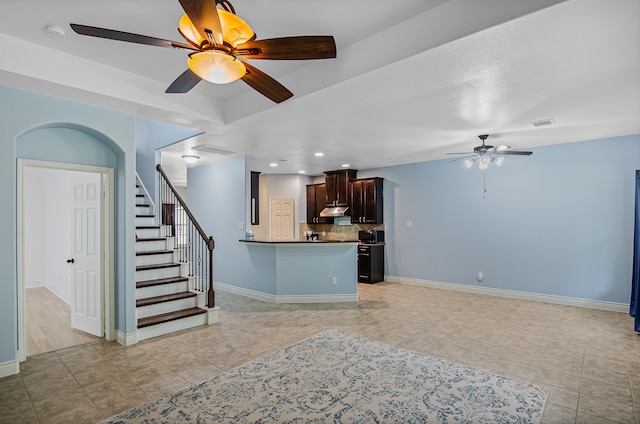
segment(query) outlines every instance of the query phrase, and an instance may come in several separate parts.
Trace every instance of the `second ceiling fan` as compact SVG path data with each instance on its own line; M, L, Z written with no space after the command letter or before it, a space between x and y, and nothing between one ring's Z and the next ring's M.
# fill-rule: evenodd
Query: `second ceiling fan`
M187 62L188 68L167 88L166 93L186 93L203 79L218 84L224 84L241 79L251 87L276 103L284 102L294 94L273 78L246 62L245 59L300 60L336 58L336 46L333 36L295 36L258 40L250 26L235 14L235 10L228 0L179 0L185 12L179 23L179 32L189 44L115 30L71 23L71 28L78 34L134 43L191 50Z
M450 155L465 155L469 157L465 158L465 166L471 168L477 161L479 169L486 169L490 163L495 163L500 166L502 162L502 158L494 155L516 155L525 156L532 155L531 151L510 150L510 146L505 145L495 146L485 144L485 140L490 136L487 134L483 134L478 136L482 143L481 145L473 148L473 152L466 152L446 153Z

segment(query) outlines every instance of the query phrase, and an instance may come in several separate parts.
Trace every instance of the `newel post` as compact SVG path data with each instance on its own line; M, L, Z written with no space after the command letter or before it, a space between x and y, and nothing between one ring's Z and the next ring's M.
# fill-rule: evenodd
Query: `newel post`
M215 295L213 287L213 252L215 245L214 238L210 235L207 242L207 246L209 251L209 278L208 297L208 301L207 305L209 309L215 307Z

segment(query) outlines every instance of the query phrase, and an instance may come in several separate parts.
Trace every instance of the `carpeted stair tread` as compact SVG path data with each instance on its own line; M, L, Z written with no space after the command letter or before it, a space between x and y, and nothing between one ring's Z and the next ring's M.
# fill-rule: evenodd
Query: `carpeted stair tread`
M136 282L136 288L141 288L150 287L156 285L168 284L181 282L188 281L188 277L169 277L171 278L166 278L150 280L140 281Z
M140 265L136 266L136 271L150 270L155 269L160 269L167 268L178 267L181 265L178 263L162 263L162 264Z
M136 300L136 307L146 306L160 303L189 298L198 296L193 292L181 292L179 293L174 293L165 295L157 296L146 298Z
M186 309L142 318L138 319L137 326L139 328L145 327L175 320L192 316L207 313L204 309L195 307Z

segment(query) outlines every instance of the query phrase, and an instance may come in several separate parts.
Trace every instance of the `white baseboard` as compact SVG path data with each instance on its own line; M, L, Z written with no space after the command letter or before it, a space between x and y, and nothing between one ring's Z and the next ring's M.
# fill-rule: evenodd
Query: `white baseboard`
M227 284L215 282L214 287L215 289L235 294L254 299L272 303L276 303L276 296L269 294L252 290L229 285Z
M358 302L358 295L344 294L307 295L274 295L238 287L216 282L215 285L216 289L254 299L271 303L329 303L334 302L338 303L351 302Z
M479 287L470 285L432 281L401 277L387 275L384 280L389 282L441 289L501 297L502 297L557 304L617 312L629 312L629 304L576 298L517 291L484 287Z
M119 344L126 346L132 345L137 343L138 341L137 337L137 333L131 333L127 334L123 333L119 330L117 332L117 337L116 339Z
M17 374L19 373L19 362L17 361L8 361L10 362L5 362L0 364L0 378L1 378Z

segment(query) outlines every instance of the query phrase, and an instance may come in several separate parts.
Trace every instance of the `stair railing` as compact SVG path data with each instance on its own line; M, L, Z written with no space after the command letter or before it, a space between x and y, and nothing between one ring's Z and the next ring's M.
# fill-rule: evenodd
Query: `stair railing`
M189 264L189 276L193 278L195 291L207 293L207 307L211 308L215 307L215 294L213 288L213 252L215 245L213 237L206 234L178 192L165 173L160 164L156 164L159 177L159 194L160 198L158 202L161 206L160 211L160 224L169 228L175 240L174 248L179 250L179 261Z

